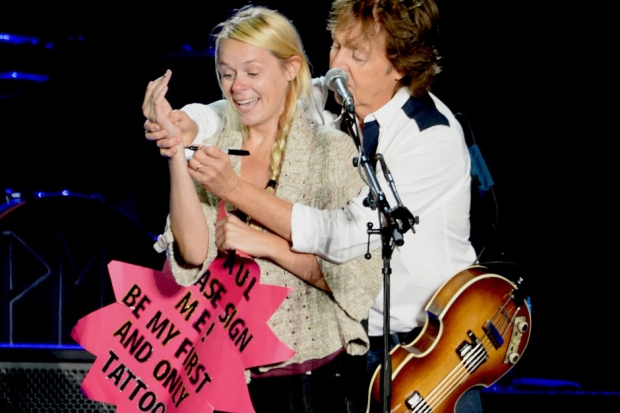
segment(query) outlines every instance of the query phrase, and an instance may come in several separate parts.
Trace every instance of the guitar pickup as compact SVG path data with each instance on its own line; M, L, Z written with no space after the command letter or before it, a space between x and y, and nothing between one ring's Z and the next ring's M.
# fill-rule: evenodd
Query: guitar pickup
M429 406L419 392L415 391L405 400L405 404L407 407L407 409L413 412L427 412L431 411Z
M488 353L481 342L472 331L468 331L468 336L470 337L471 343L465 341L458 346L457 351L462 359L462 363L467 370L472 373L482 364L486 362L488 358Z

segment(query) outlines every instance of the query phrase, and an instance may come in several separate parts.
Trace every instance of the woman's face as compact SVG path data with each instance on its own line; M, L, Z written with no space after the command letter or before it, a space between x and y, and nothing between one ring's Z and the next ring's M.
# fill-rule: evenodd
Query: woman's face
M284 64L269 51L263 48L233 39L223 39L220 44L218 69L220 74L221 87L228 100L238 112L242 122L250 129L264 127L272 128L277 126L280 117L284 110L287 87L288 83L294 76L289 67Z

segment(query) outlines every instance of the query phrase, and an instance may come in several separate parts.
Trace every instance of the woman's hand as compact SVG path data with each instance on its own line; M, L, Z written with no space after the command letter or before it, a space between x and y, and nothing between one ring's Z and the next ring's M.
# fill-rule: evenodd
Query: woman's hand
M233 249L241 251L254 257L262 258L267 256L269 251L274 249L269 247L270 242L276 241L277 236L269 233L257 230L249 226L234 215L230 215L216 221L215 228L215 241L219 250L224 251Z
M275 234L256 230L249 226L232 214L216 222L215 230L216 244L219 250L225 251L233 249L241 251L254 257L268 259L274 262L304 281L324 291L331 291L323 275L322 271L315 256L310 254L303 254L292 251L289 242Z
M165 75L149 83L146 90L142 106L143 114L147 119L144 124L145 133L145 137L149 140L155 141L160 150L161 155L167 157L171 157L175 155L182 149L180 145L183 141L182 137L185 137L190 143L193 139L191 135L195 136L197 133L197 128L195 124L184 111L172 110L171 106L165 97L168 88L168 84L172 73L168 70Z
M207 191L222 199L227 200L227 195L238 187L240 180L239 176L234 171L231 166L229 156L216 146L201 146L195 153L192 160L188 164L190 175Z

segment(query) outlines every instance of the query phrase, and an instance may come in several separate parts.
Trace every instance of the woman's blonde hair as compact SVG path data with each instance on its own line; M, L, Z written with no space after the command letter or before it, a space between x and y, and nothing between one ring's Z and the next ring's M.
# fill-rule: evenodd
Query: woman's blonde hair
M292 121L298 105L298 100L304 100L308 102L312 99L311 90L311 73L299 34L290 21L279 12L260 6L247 6L240 9L226 21L218 25L219 31L216 35L215 52L216 72L221 85L221 75L219 71L219 51L222 39L233 39L263 48L269 51L284 64L289 59L296 56L300 57L301 63L297 76L289 82L285 102L285 109L279 121L279 135L272 149L271 170L271 179L277 183L280 173L284 151ZM226 125L242 132L245 140L248 136L247 126L243 125L237 113L229 102L226 117Z

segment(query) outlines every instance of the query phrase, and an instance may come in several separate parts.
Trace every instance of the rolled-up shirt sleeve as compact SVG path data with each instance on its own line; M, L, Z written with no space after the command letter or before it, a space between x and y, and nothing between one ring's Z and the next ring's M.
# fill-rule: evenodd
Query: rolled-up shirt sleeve
M190 118L195 121L198 127L198 134L192 143L201 143L218 132L222 131L223 127L223 121L225 110L226 100L221 100L208 104L208 105L196 103L185 105L181 110L187 113Z
M364 255L369 250L374 250L380 246L380 237L374 236L370 237L370 247L368 243L369 239L367 231L367 223L372 222L374 228L378 228L378 213L363 205L363 201L367 196L368 190L364 189L357 197L348 202L343 209L323 210L299 204L293 204L291 220L292 239L293 251L315 254L335 263L343 263Z

